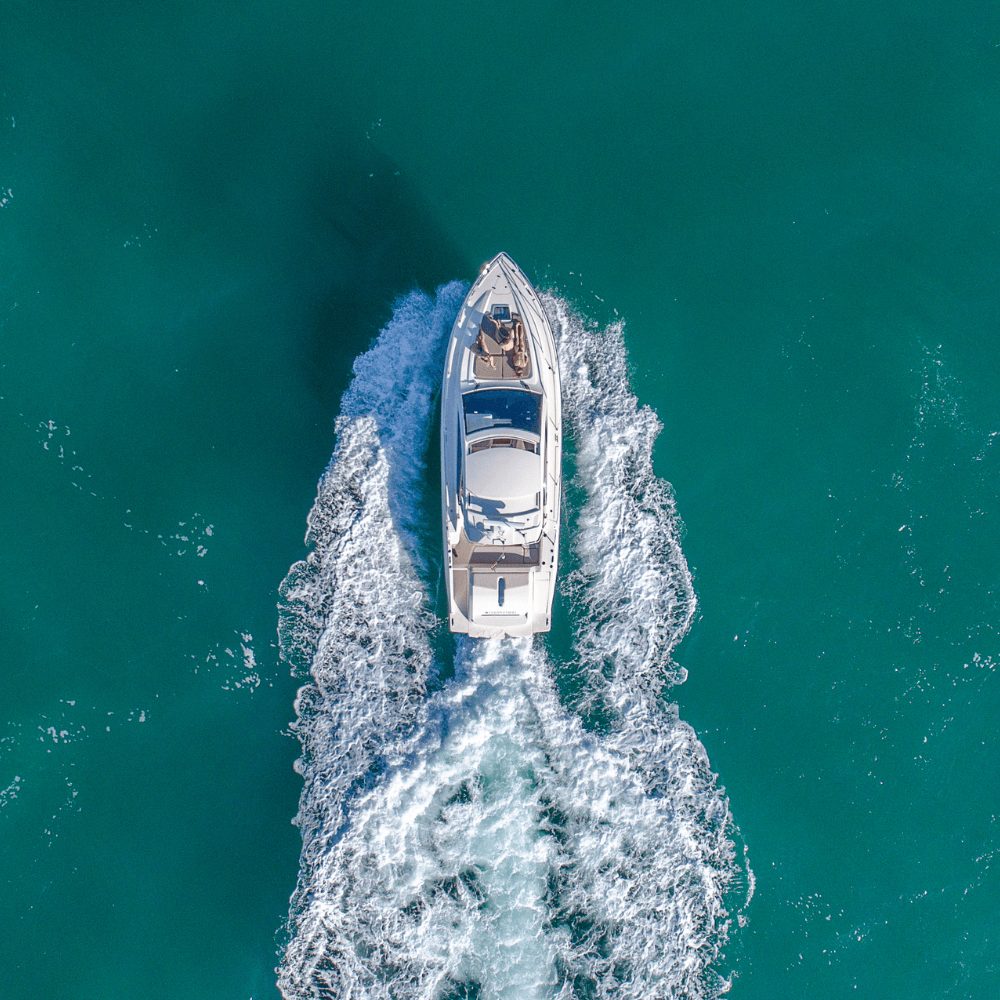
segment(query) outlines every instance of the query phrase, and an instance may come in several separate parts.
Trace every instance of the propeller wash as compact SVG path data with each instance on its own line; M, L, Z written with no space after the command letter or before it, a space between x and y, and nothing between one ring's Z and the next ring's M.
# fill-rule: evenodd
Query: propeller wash
M372 348L357 359L337 424L337 446L308 519L309 557L293 566L281 587L281 653L304 681L295 705L304 785L297 819L303 842L298 886L292 896L278 984L285 999L330 998L413 1000L572 998L713 998L727 991L731 981L720 971L734 904L752 884L753 874L736 861L735 826L700 741L661 696L663 684L684 679L669 655L690 625L696 605L669 486L654 476L651 455L659 420L630 393L620 325L601 331L584 324L558 297L542 296L559 354L567 438L576 447L577 481L584 495L572 544L577 567L565 584L576 654L572 663L554 663L532 639L458 639L453 677L439 681L432 639L441 626L429 609L429 592L436 586L419 553L437 551L436 520L428 529L420 497L431 490L423 462L448 332L464 298L465 286L452 282L431 297L415 292L401 300ZM562 697L559 682L578 693Z

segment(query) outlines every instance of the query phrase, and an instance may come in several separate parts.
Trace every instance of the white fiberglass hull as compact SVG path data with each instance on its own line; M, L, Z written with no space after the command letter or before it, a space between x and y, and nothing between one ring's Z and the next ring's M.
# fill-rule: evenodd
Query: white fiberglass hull
M561 399L557 357L552 334L534 288L510 257L502 253L485 265L458 314L446 353L442 393L441 460L445 571L451 631L478 637L524 636L550 630L558 557L561 486Z

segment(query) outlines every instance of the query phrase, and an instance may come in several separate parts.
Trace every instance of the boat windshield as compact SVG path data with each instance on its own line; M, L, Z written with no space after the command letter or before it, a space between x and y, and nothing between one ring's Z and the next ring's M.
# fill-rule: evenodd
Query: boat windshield
M521 389L500 388L479 390L465 394L463 398L467 433L498 427L508 427L540 435L541 429L541 411L542 395Z

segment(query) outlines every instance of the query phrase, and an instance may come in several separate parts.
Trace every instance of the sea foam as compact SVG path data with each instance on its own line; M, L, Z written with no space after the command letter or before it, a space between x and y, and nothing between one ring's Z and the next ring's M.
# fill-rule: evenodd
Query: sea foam
M629 393L621 330L592 331L555 297L544 299L560 349L567 433L573 437L584 500L573 540L578 567L570 582L575 648L584 680L581 704L564 705L553 679L554 667L540 642L459 639L453 677L430 694L432 619L420 567L416 513L445 334L462 300L462 286L449 285L433 299L416 293L403 300L371 350L359 358L338 419L338 445L309 518L310 557L292 568L282 588L280 646L295 670L312 674L296 702L304 786L297 821L304 837L299 882L291 904L279 985L285 998L394 998L713 997L729 984L715 969L730 929L725 895L738 880L729 808L696 735L661 698L663 685L683 678L669 656L695 612L693 587L678 541L678 522L668 486L653 475L651 453L659 422ZM588 726L586 708L601 704L604 725Z

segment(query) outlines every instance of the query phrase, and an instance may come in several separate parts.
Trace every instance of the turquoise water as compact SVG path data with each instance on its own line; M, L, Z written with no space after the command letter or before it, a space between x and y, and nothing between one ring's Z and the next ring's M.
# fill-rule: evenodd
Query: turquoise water
M393 875L360 882L352 841L392 845L442 887L392 959L441 971L436 995L554 996L562 981L585 997L609 953L619 995L762 997L980 998L998 993L996 580L999 364L995 168L1000 137L1000 18L994 5L633 4L625 11L556 4L441 4L403 9L259 2L235 7L40 4L7 12L0 47L0 614L0 939L5 997L272 998L323 994L305 965L314 914L396 922L408 903ZM412 632L429 691L415 691L385 773L334 836L336 795L299 798L348 731L342 717L314 746L301 721L330 721L336 698L297 717L294 706L307 664L280 659L278 589L305 555L306 520L338 440L334 425L356 361L382 329L404 329L432 356L453 280L467 282L499 248L511 253L563 319L566 349L603 337L568 390L576 411L565 569L602 550L599 509L609 496L638 508L653 487L642 457L659 418L652 468L674 488L658 509L660 590L627 593L671 632L657 648L662 677L678 680L635 728L595 725L579 700L588 622L601 621L600 563L560 596L553 636L530 651L454 648L418 616ZM406 507L417 565L387 594L434 592L434 449ZM398 804L421 799L450 811L457 834L426 854L430 826L402 824ZM608 704L644 688L633 639L609 651ZM322 629L283 636L286 658L305 660ZM600 372L601 359L616 358L620 323L631 386ZM348 910L322 909L342 879L360 888ZM350 405L383 406L387 388L361 381ZM600 459L624 441L623 476L603 479ZM303 836L338 841L300 870ZM569 858L579 874L551 889L548 874ZM586 920L606 933L591 955L582 944ZM433 409L410 447L433 443ZM408 387L434 402L431 374ZM319 608L343 592L317 583ZM483 754L455 754L466 733ZM333 582L362 560L331 565Z

